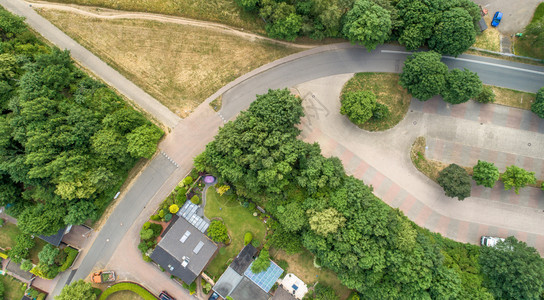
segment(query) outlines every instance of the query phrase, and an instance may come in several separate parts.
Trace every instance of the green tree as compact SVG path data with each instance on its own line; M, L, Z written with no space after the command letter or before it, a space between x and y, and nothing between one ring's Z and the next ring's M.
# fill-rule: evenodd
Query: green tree
M319 300L338 300L339 298L331 287L321 283L319 283L315 286L314 291L314 299Z
M320 235L327 236L328 234L337 232L340 227L344 226L346 219L335 208L330 208L320 211L308 210L310 228Z
M255 274L265 271L268 269L271 263L269 253L268 251L263 249L259 254L259 256L253 262L251 266L251 271Z
M65 207L63 206L51 204L43 205L42 203L34 206L28 206L18 217L18 226L21 231L27 234L35 234L52 235L65 225L63 222L63 218L66 214Z
M471 183L469 174L467 173L465 169L455 164L451 164L442 170L439 174L437 180L440 186L444 189L446 196L451 197L457 197L459 201L464 199L470 196L471 190Z
M544 290L544 261L535 249L527 246L525 242L519 241L513 236L507 238L504 242L500 242L494 247L481 247L479 259L482 272L485 277L485 284L490 292L494 295L496 299L540 299Z
M18 234L15 239L15 245L9 252L9 256L14 262L19 263L24 259L28 258L30 254L30 250L35 246L35 242L30 235L26 234Z
M60 250L56 247L50 244L46 244L38 254L39 259L40 263L48 265L52 265L55 263L55 259L60 252Z
M501 179L504 182L505 190L509 190L513 187L516 194L519 194L519 189L524 187L529 184L535 184L536 180L535 173L527 171L514 165L513 165L506 168L506 171L502 174Z
M82 300L95 300L96 296L93 292L93 288L91 284L84 281L80 279L80 280L73 282L69 285L64 286L61 292L58 296L55 296L55 300L71 300L75 299Z
M244 10L249 11L253 11L257 9L258 7L259 0L236 0L236 3L244 9Z
M278 220L283 226L286 230L294 232L301 230L304 225L307 224L307 220L304 209L300 203L296 202L292 202L285 206L280 206L277 208L278 214Z
M355 92L348 92L342 95L341 103L341 107L340 114L347 115L350 120L351 121L356 124L362 124L369 120L372 116L372 113L376 105L376 96L370 91L359 91Z
M399 17L402 21L401 24L399 40L401 44L405 45L408 50L415 50L424 45L427 40L432 36L434 27L438 16L428 1L410 0L399 0L396 6L399 13Z
M495 102L495 95L492 88L491 87L486 85L487 86L483 86L481 91L479 95L475 98L475 100L481 103L491 103Z
M452 104L458 104L463 103L479 95L482 89L482 83L477 74L465 68L464 71L458 69L454 69L447 73L445 77L445 86L441 94L441 95L445 101Z
M544 47L544 17L540 17L539 19L532 21L526 26L524 34L522 39L526 41L534 48L540 48Z
M82 201L78 201L74 204L72 204L68 207L68 211L66 215L63 220L65 224L74 225L79 225L90 219L93 220L96 218L97 212L96 206L92 202L83 200Z
M273 38L284 39L292 42L297 36L302 26L302 17L296 14L295 7L285 2L277 2L273 0L262 0L262 7L259 12L259 14L266 22L265 28L269 36Z
M253 236L251 232L246 232L244 236L244 245L246 245L250 244L253 239Z
M145 240L149 240L153 239L154 235L154 233L152 229L142 229L140 232L140 238L145 241Z
M7 53L2 53L4 54L0 54L0 80L7 80L11 79L16 76L17 66L17 62L15 57L11 54Z
M478 162L473 168L473 173L472 177L478 185L482 185L489 188L493 187L500 176L500 173L497 167L492 163L478 160Z
M20 269L26 271L30 271L33 267L34 266L32 262L31 261L27 259L23 259L20 266Z
M159 140L162 136L163 132L156 126L150 124L148 125L143 125L133 130L131 133L127 134L126 138L128 142L127 149L128 151L133 157L138 158L142 157L145 158L151 158L155 152L157 148L157 144Z
M476 34L472 16L463 8L456 7L444 12L438 20L433 33L428 42L430 48L442 54L447 54L457 56L467 50L470 46L474 44Z
M538 115L540 118L544 118L544 87L543 87L541 88L540 88L536 95L535 101L532 103L531 107L531 111Z
M213 241L218 242L225 243L229 241L229 239L227 229L223 222L222 222L218 220L213 220L208 228L208 235Z
M364 46L369 51L375 49L377 45L382 44L389 39L391 32L392 25L390 12L372 1L368 0L356 0L353 7L346 15L343 30L344 35L353 43L359 43Z
M445 79L448 69L446 65L440 61L441 55L432 51L427 52L418 52L413 54L407 58L404 64L403 70L400 76L400 84L405 88L416 98L422 101L425 101L436 95L440 94L444 89L446 80Z

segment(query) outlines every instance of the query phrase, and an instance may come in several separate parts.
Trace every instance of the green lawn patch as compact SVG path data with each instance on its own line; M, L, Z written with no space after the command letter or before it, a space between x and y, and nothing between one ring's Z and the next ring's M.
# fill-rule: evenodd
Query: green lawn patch
M25 289L24 284L13 277L8 275L1 275L0 279L4 285L5 291L4 289L3 299L20 299L23 297Z
M15 244L15 240L16 236L20 233L20 231L15 224L7 222L5 222L3 226L0 229L0 247L5 249L8 248L12 248Z
M229 260L237 255L244 245L244 234L249 231L253 234L253 239L262 242L265 236L266 230L265 224L257 217L253 216L251 211L239 204L234 198L225 195L220 196L213 187L208 189L206 199L205 216L210 219L218 217L222 218L227 228L232 241L231 244L221 249L217 255L208 266L205 271L210 276L215 280L226 270Z
M532 44L536 37L526 36L524 31L524 36L520 38L516 38L514 45L515 54L523 56L533 57L535 58L544 59L544 51L543 47L538 47ZM531 24L544 17L544 2L541 2L536 9L532 19Z
M390 129L400 122L405 116L408 110L410 104L411 98L410 94L399 84L399 74L389 73L357 73L354 77L347 82L342 90L342 94L349 92L353 92L363 90L372 91L376 96L377 102L386 105L391 113L389 117L379 120L372 118L363 124L358 126L363 129L370 131L380 131Z
M100 296L99 300L103 300L108 299L109 296L117 292L126 291L130 291L135 293L141 297L145 300L156 300L157 298L152 294L144 288L137 284L128 282L121 282L123 283L118 283L105 290Z
M531 104L535 101L536 97L536 93L531 93L514 90L506 88L491 86L494 92L496 97L495 103L507 106L523 109L530 110Z

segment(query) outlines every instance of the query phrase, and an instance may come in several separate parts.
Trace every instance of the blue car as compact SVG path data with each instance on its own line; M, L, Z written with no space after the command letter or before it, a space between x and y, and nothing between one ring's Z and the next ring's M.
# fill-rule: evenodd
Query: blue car
M491 26L496 27L498 26L501 20L503 15L502 13L497 11L494 15L493 20L492 18Z

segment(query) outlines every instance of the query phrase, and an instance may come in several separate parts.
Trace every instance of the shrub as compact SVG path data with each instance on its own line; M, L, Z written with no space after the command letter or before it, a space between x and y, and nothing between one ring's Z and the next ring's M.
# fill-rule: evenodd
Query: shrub
M536 184L536 179L534 175L536 173L527 171L514 165L511 166L507 167L505 173L502 174L501 179L504 182L505 190L509 190L513 187L517 195L520 188L524 187L528 184Z
M200 199L198 195L194 195L191 199L191 202L197 205L201 204L200 203Z
M252 263L251 267L251 271L256 274L264 271L267 270L270 265L270 259L269 252L266 250L261 250L257 259Z
M211 288L211 284L207 282L203 279L201 279L201 282L202 290L204 294L208 294L210 292Z
M142 229L140 232L140 238L143 240L149 240L153 238L154 234L153 230L151 229Z
M484 103L491 103L495 102L495 95L492 88L489 86L483 86L482 90L479 94L475 99L477 102Z
M253 239L251 243L255 248L259 248L260 246L260 241L256 239Z
M174 214L178 212L179 210L179 206L175 204L172 204L169 208L170 213Z
M161 209L158 214L158 215L161 219L164 218L165 214L166 216L166 211L162 209Z
M30 272L35 275L45 279L52 279L56 277L58 275L59 271L59 267L55 265L49 265L42 263L38 263Z
M155 214L156 215L153 215L149 218L154 221L159 221L161 218L159 215Z
M544 118L544 87L543 87L541 88L540 88L536 95L536 99L535 100L531 106L531 111L538 115L540 118Z
M150 257L145 254L142 254L142 259L146 262L151 262L152 260Z
M440 186L444 189L446 196L451 197L457 197L460 201L470 196L471 190L471 184L470 177L465 169L455 164L451 164L441 171L437 180Z
M213 241L218 242L226 243L229 239L227 229L223 222L217 220L213 220L215 221L212 221L208 229L208 235Z
M71 267L79 252L75 249L70 247L65 247L67 248L64 248L63 252L67 253L67 257L64 263L59 267L59 271L64 271Z
M143 230L149 229L151 225L151 222L146 222L144 223L142 229L143 227Z
M175 197L176 201L176 203L178 203L182 201L185 202L186 198L187 189L183 188L180 188L177 192Z
M165 215L164 220L166 222L168 222L172 219L173 215L169 213Z
M21 264L20 267L20 269L25 271L29 271L33 268L33 264L30 260L24 259Z
M244 245L247 245L252 242L253 236L251 232L246 232L244 236Z
M284 270L283 274L282 272L281 278L282 278L287 274L289 265L287 261L283 260L277 260L276 262L278 266Z
M9 252L9 256L14 262L19 263L24 259L28 258L30 254L30 250L35 246L35 242L30 235L25 234L21 233L22 234L17 235L15 239L15 245Z
M143 241L138 244L138 249L140 250L142 254L145 254L149 249L148 243L145 241Z
M378 102L376 102L376 105L372 112L372 118L378 120L386 119L387 118L391 116L390 111L387 105L382 104Z
M362 124L368 121L372 116L373 111L376 105L376 96L370 91L359 91L355 92L348 92L342 95L341 104L341 108L340 113L347 116L352 123L356 124Z
M188 176L182 180L183 185L187 186L193 183L193 178L190 176Z
M478 162L473 168L473 173L472 177L478 185L482 185L489 188L493 187L500 176L500 173L497 167L492 163L478 160Z

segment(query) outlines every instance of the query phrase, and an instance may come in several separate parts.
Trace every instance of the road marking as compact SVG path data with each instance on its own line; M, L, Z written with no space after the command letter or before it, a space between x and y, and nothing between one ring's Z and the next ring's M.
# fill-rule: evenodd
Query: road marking
M533 74L544 75L544 72L537 71L533 70L509 66L498 64L488 62L480 61L469 59L461 58L457 58L449 56L443 56L443 58L461 61L463 61L480 64L503 68L508 69L524 72L533 73ZM387 50L381 50L382 53L386 53L407 54L413 54L414 52L401 51Z
M161 154L165 157L173 164L177 167L175 168L179 168L179 165L165 153L166 152L161 151Z

